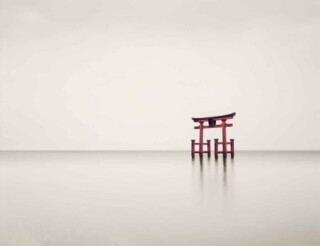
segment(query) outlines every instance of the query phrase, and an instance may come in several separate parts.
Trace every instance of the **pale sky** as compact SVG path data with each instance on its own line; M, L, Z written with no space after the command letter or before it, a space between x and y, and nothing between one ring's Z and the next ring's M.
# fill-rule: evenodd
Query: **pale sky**
M236 149L245 150L320 150L320 101L319 97L320 59L320 1L303 0L281 1L236 1L169 0L163 1L62 1L0 0L0 149L146 150L190 150L190 138L198 137L190 118L237 112L233 129L229 129L229 136L236 139ZM205 138L212 139L220 136L220 129L209 130Z

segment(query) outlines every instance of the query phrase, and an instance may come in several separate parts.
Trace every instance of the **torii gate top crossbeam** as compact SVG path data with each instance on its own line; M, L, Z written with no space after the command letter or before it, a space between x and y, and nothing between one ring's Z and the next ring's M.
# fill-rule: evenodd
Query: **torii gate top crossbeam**
M193 121L201 123L208 122L208 126L204 126L204 128L212 128L221 127L220 125L216 125L216 121L221 120L221 121L225 121L229 119L232 119L236 114L234 111L233 113L224 115L216 116L206 117L196 118L192 118ZM198 127L195 127L195 129L198 129ZM231 127L233 125L231 124L230 124ZM229 124L227 125L228 126L230 125Z

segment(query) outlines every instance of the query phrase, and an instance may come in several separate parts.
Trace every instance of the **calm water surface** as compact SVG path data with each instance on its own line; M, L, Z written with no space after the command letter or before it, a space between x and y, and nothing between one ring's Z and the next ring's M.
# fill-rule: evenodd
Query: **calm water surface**
M205 158L201 161L196 157L193 162L189 152L0 152L0 245L9 246L70 246L131 245L135 246L180 245L273 245L320 245L320 152L238 152L233 161L229 158L224 162L221 156L218 160Z

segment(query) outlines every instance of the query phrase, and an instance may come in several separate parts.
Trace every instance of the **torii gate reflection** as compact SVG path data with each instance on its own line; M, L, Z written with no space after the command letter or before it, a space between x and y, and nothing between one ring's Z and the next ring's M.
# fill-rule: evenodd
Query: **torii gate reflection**
M231 126L232 128L233 124L227 122L227 120L232 119L236 114L235 112L230 114L224 115L207 117L197 118L192 118L193 122L200 124L193 129L199 129L199 142L195 142L194 138L191 141L191 150L192 158L197 152L201 157L205 153L207 153L209 157L211 154L211 140L207 140L204 144L203 135L203 130L207 128L222 128L222 142L219 142L219 139L217 138L214 139L214 152L216 159L218 156L218 154L223 154L223 157L226 157L229 152L233 158L234 156L234 139L230 139L227 143L226 128ZM219 145L222 145L222 151L219 151ZM227 145L230 145L230 150L227 150ZM195 146L199 146L197 151ZM204 146L207 146L206 150L204 150ZM219 124L216 124L218 120Z
M230 201L234 194L234 182L235 184L234 175L235 167L234 163L234 159L230 159L226 158L220 159L214 158L213 161L210 157L206 158L200 158L192 158L191 163L192 173L193 179L198 180L196 190L201 192L198 194L209 201L214 201L215 205L217 201L223 202ZM218 199L219 197L223 200Z

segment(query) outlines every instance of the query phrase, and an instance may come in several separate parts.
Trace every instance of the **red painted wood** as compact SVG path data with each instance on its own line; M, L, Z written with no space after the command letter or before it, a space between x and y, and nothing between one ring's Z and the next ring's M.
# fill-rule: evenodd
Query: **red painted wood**
M191 118L195 123L199 123L199 125L194 127L194 129L199 129L199 142L197 143L193 139L191 150L193 157L195 153L198 153L202 156L203 153L208 153L209 156L211 152L211 145L210 140L207 140L207 144L203 142L204 134L204 129L213 128L222 128L222 140L220 143L218 139L214 139L214 151L216 158L220 152L225 158L229 152L233 158L234 154L234 139L230 139L230 142L227 142L227 127L231 127L234 125L231 123L227 123L227 120L233 119L236 114L237 113L233 113L229 114L216 116L196 118ZM222 145L222 151L219 151L219 145ZM197 152L195 149L195 145L199 146ZM203 148L205 144L207 148L206 152ZM230 150L228 151L227 145L230 145ZM216 121L220 121L219 125Z
M234 157L234 139L230 139L231 153L231 157Z
M227 152L226 141L226 120L222 120L222 140L223 152L223 156L226 157L227 155L226 150Z
M203 152L203 126L204 122L202 121L198 122L200 123L199 136L199 150L201 156Z
M195 140L191 140L191 148L192 150L191 153L193 157L195 153Z
M218 124L220 125L216 125L211 127L208 125L209 126L205 125L203 127L204 129L209 128L221 128L222 126L222 124ZM226 127L231 127L234 125L232 124L228 124L227 122ZM199 126L195 126L194 129L199 129Z
M207 140L207 152L210 157L211 154L211 140Z
M219 141L218 143L219 139L214 139L215 143L214 149L215 157L218 157L218 147Z
M234 113L223 115L217 116L203 117L197 118L193 117L192 120L195 122L204 121L202 120L207 121L210 119L213 120L231 119L236 115L235 111Z

